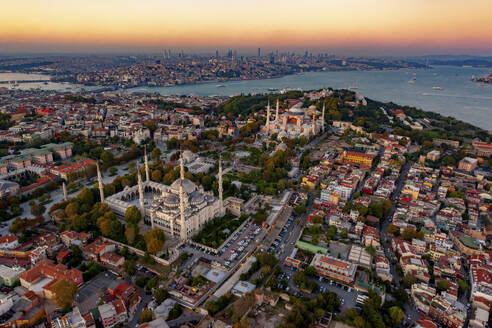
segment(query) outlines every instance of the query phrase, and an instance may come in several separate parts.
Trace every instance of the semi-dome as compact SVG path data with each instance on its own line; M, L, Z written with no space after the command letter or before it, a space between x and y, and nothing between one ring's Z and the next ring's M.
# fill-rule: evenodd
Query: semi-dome
M191 200L192 204L199 204L203 202L204 202L205 199L203 194L199 192L195 191L196 192L193 192L191 196Z
M197 155L192 152L188 150L185 150L182 154L183 159L186 163L190 163L194 161L196 159Z
M184 194L185 193L191 193L198 189L197 188L197 187L193 182L186 178L182 179L178 179L172 183L170 187L176 192L179 193L180 185L182 185Z
M172 207L177 205L178 203L179 205L179 200L178 196L177 196L173 194L170 194L166 196L163 201L166 206Z

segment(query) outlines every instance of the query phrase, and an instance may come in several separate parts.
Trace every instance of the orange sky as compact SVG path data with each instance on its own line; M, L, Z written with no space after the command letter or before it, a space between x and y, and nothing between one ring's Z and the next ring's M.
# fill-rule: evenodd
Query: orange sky
M60 51L87 51L132 50L136 51L161 49L165 47L204 48L208 49L223 48L306 48L338 51L376 52L384 48L393 53L415 53L421 51L441 51L450 50L463 53L475 51L492 54L492 0L315 0L158 0L9 0L2 3L0 11L0 51L37 51L41 50Z

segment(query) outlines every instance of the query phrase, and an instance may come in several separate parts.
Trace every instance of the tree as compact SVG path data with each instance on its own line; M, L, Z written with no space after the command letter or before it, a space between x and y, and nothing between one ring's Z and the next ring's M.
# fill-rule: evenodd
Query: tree
M154 228L146 232L144 238L146 242L148 242L153 239L156 239L162 241L164 244L165 240L165 235L163 231L161 229L157 228Z
M158 160L160 158L161 154L160 148L156 147L152 150L150 157L154 160Z
M397 306L393 306L389 308L389 314L392 324L393 327L398 326L403 320L405 315L401 308Z
M31 206L31 211L32 215L37 216L42 215L45 211L46 209L44 205L40 204L35 204Z
M100 217L97 221L97 225L102 235L107 236L109 236L111 233L111 219L104 217Z
M128 207L125 213L125 219L128 224L134 224L134 225L138 224L142 217L140 210L135 206L131 206L129 207Z
M128 224L125 231L125 236L129 244L132 245L134 244L138 235L138 226L133 224Z
M151 309L144 309L141 313L138 320L139 324L140 324L152 321L153 319L153 313Z
M445 280L441 280L437 283L436 288L438 293L439 292L446 291L449 287L449 282Z
M414 284L416 283L416 277L410 274L406 274L403 278L403 280L402 281L405 288L409 288Z
M155 182L161 182L162 180L162 172L159 170L153 170L151 174L151 180Z
M104 163L108 163L114 160L114 156L110 151L106 150L101 153L100 158Z
M154 292L154 297L157 304L159 305L165 300L170 297L170 295L167 290L166 290L162 288L157 288Z
M116 167L110 167L109 170L110 176L113 176L117 174L118 170Z
M376 250L373 246L369 246L365 248L366 252L373 256L377 255L376 254Z
M388 233L395 236L399 231L399 229L393 224L389 224L388 229Z
M403 304L404 304L408 301L409 297L407 293L404 288L398 288L394 293L394 298L396 299Z
M457 283L458 283L459 288L458 290L460 295L462 295L468 290L469 286L466 281L462 280L463 279L458 279Z
M306 213L306 206L302 204L301 204L297 206L296 206L294 210L297 215L298 213L298 215Z
M146 243L147 249L148 252L154 255L158 254L161 251L164 244L164 242L156 238L152 238Z
M316 269L312 266L308 266L304 271L307 276L311 277L315 277L317 274Z
M94 197L92 191L87 188L84 188L79 194L77 197L82 203L90 206L91 205L92 205L94 201Z
M52 285L51 290L54 295L54 300L56 305L66 311L69 309L74 299L74 296L77 290L77 286L74 281L65 279L61 279Z
M71 217L78 214L79 209L79 205L78 202L74 201L75 202L71 202L66 206L65 210L65 214L68 216L66 217Z
M132 275L136 274L137 270L136 263L134 260L126 260L123 265L123 269L127 274Z

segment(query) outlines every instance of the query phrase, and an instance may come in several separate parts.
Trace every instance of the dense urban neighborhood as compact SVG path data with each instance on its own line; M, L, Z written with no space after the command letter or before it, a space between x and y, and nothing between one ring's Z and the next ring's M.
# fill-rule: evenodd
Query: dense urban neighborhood
M366 328L407 327L428 328L491 327L492 319L492 134L459 120L406 106L372 100L353 90L325 88L311 91L277 90L273 93L230 96L164 96L154 93L131 93L111 90L70 92L13 89L0 87L0 327L133 327L280 327ZM153 59L118 59L126 64L95 72L81 71L70 77L83 84L131 86L188 83L223 78L256 78L285 74L288 61L306 61L321 68L330 58L273 54L270 60L250 70L247 59L237 59L232 51L227 57L205 62L179 53L188 63L180 71L201 74L183 77ZM146 80L138 76L149 76L148 70L161 72L155 76L173 76L163 80ZM63 60L45 65L65 65Z
M82 85L108 89L127 88L147 86L167 86L208 82L217 82L233 80L252 80L272 78L312 71L386 70L392 70L406 68L423 68L427 65L407 60L392 58L342 57L331 54L322 54L286 52L273 51L268 53L262 53L259 47L257 56L238 55L237 50L228 49L224 54L217 49L214 56L184 53L184 50L166 49L159 55L118 56L108 55L85 55L74 56L66 55L30 56L26 57L10 56L0 56L0 71L22 72L50 74L51 81L76 83ZM20 80L17 84L27 82Z

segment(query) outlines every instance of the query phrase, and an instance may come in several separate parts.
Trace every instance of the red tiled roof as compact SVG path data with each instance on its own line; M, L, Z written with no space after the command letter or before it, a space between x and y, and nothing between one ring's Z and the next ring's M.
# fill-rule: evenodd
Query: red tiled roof
M19 239L14 235L6 235L4 236L0 236L0 244L11 243L12 243Z

